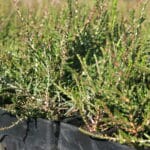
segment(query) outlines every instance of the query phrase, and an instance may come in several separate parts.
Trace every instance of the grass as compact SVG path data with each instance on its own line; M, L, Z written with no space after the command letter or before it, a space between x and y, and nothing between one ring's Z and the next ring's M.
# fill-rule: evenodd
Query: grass
M80 115L84 121L84 125L80 127L81 131L87 134L101 138L117 141L128 144L132 144L136 146L150 146L150 99L150 67L149 57L150 41L150 22L148 12L149 3L145 1L138 6L127 13L121 1L112 0L111 3L103 0L90 2L80 1L64 1L59 4L51 4L47 1L39 6L35 0L28 8L27 4L20 1L10 2L6 3L2 0L0 0L0 75L0 107L9 111L21 118L34 117L38 117L47 118L53 120L60 120L67 117L75 115ZM101 132L101 136L96 134Z

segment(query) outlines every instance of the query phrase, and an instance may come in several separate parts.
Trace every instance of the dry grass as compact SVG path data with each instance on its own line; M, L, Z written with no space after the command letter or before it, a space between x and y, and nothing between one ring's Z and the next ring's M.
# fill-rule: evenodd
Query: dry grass
M52 6L56 8L60 9L60 7L65 8L67 7L66 2L68 1L64 0L43 0L45 1L41 0L13 0L12 3L11 9L13 6L13 5L17 3L17 4L25 6L27 8L31 9L35 8L44 9L49 8L47 7ZM141 7L142 3L143 2L146 0L119 0L118 3L118 8L121 13L125 14L129 12L129 11L133 9L138 10L139 7ZM80 3L82 3L82 5L87 5L88 7L92 7L94 3L94 0L93 1L89 0L76 0ZM8 4L3 1L5 0L0 0L0 6L2 10L4 4L5 5L9 8L10 3L8 3ZM150 15L150 11L148 11L150 7L150 3L149 1L147 8L147 16L149 16Z

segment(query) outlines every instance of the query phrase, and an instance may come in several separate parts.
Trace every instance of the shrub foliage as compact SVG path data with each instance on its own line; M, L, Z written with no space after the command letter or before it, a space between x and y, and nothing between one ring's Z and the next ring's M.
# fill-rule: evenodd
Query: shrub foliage
M42 5L40 9L35 5L28 9L20 2L8 3L5 7L3 1L1 0L0 19L0 91L0 107L9 111L20 117L41 117L56 120L74 115L80 115L84 122L80 130L93 136L96 134L100 138L105 138L125 143L130 143L138 145L150 146L150 57L150 36L149 23L145 15L145 8L148 2L143 2L142 7L137 11L133 10L127 15L121 16L117 8L118 0L112 0L111 3L96 0L91 8L79 1L74 1L69 0L57 9L56 6L48 5ZM10 8L13 11L9 12Z

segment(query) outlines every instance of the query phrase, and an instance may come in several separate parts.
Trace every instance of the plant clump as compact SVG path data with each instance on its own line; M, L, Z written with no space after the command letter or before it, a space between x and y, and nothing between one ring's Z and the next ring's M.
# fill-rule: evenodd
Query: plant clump
M149 21L145 14L148 1L143 2L141 8L137 8L138 11L133 10L128 13L128 16L120 15L117 5L119 1L113 0L111 2L100 0L94 1L88 5L81 1L74 1L68 0L56 10L56 5L48 5L48 0L39 9L36 4L27 9L21 1L16 1L13 3L9 3L4 7L4 2L0 0L0 82L0 107L9 111L21 118L35 117L39 117L57 120L75 115L79 115L84 122L79 129L86 134L100 138L141 146L150 146L150 51L150 38ZM10 14L8 8L12 8Z

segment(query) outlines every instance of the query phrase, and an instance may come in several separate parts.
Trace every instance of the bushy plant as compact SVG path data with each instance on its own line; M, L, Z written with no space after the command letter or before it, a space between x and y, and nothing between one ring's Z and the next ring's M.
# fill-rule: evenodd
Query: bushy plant
M149 33L144 32L149 29L149 23L146 19L144 12L147 3L145 2L137 14L135 10L130 12L129 17L120 16L117 6L118 0L112 0L111 3L102 1L95 1L93 7L88 7L78 1L74 1L68 0L59 11L50 5L42 5L42 10L35 7L25 10L22 3L14 3L14 9L9 17L7 9L3 9L0 18L1 22L0 37L0 60L1 66L0 71L1 75L0 80L0 105L2 108L12 112L21 118L28 117L39 117L48 118L54 120L59 120L62 118L77 114L81 116L84 122L83 126L79 127L81 131L94 137L138 145L150 146L150 120L150 91L150 85L149 52L150 44Z

